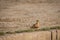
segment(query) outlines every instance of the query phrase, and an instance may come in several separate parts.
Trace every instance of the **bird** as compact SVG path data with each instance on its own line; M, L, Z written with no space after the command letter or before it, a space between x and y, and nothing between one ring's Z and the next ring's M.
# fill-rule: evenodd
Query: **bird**
M34 24L33 25L31 28L39 28L40 25L39 20L36 20L36 23Z

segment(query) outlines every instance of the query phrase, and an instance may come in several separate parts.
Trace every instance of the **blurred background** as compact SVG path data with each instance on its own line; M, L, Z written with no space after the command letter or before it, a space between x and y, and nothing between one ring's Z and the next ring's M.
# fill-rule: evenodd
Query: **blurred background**
M0 31L10 31L21 30L30 29L30 28L34 23L35 25L36 20L39 20L40 22L40 28L47 27L60 26L60 0L0 0Z

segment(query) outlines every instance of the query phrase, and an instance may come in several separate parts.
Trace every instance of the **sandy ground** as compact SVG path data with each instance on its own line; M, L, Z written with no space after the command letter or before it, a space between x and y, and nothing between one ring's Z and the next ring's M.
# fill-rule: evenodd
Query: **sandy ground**
M52 27L52 26L60 26L60 3L59 2L58 3L29 3L28 1L27 3L23 2L22 3L21 2L16 2L11 0L11 1L4 1L4 0L2 0L0 1L0 27L3 27L0 30L3 29L6 30L7 29L7 30L10 30L8 28L10 28L11 30L15 30L17 28L17 29L21 29L22 30L22 29L29 29L36 22L36 20L39 20L40 21L40 27L49 27L49 26ZM5 27L6 29L4 29ZM50 2L50 1L49 1ZM11 28L12 27L12 28ZM14 29L13 29L14 28Z

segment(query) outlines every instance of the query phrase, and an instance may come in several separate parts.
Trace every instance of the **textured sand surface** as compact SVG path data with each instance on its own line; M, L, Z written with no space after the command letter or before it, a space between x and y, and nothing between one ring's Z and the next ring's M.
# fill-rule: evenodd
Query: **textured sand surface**
M58 0L57 1L54 1L54 0L48 0L47 2L46 0L35 0L35 1L34 0L29 0L29 1L28 0L9 0L7 1L7 0L0 0L0 27L2 27L1 29L8 30L8 26L11 30L20 29L22 30L22 29L29 29L36 22L36 20L39 20L40 21L40 27L49 27L49 26L60 26L60 1ZM6 29L4 29L5 27L7 27ZM41 2L42 2L42 3ZM4 28L3 27L4 27ZM12 27L12 28L11 27ZM14 28L14 29L13 29Z

